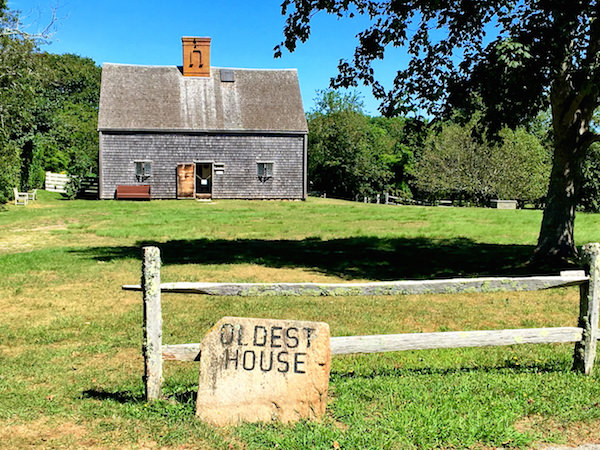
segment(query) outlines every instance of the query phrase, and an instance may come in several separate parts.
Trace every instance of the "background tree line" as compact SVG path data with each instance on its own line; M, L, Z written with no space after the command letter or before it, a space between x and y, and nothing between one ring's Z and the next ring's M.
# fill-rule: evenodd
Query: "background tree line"
M81 175L97 173L98 136L96 132L101 69L91 59L69 54L58 55L39 52L37 38L22 31L18 13L8 10L4 2L0 2L0 168L0 204L12 199L14 186L21 190L43 187L45 170Z
M445 199L476 205L488 205L491 199L515 199L522 205L529 204L540 206L544 203L549 181L552 157L551 128L548 113L541 114L527 124L491 131L484 124L481 112L475 112L465 118L455 112L451 119L427 122L423 120L403 117L370 117L364 113L362 102L356 94L331 90L319 91L314 110L307 114L309 133L309 181L312 189L332 197L350 199L388 192L395 196L430 201ZM580 209L596 212L600 210L600 147L594 144L584 163L584 174L579 203Z

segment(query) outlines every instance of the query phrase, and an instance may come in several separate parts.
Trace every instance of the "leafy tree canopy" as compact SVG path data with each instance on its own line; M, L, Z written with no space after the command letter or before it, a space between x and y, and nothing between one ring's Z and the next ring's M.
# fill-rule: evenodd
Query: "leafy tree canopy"
M100 70L91 59L72 55L55 55L39 52L37 46L38 41L47 37L46 31L32 35L24 31L18 13L7 9L4 1L0 0L0 168L0 204L11 199L13 187L24 189L42 187L45 170L64 171L74 174L82 174L95 171L97 164L98 139L96 130L100 79Z
M517 200L521 203L539 203L546 193L549 173L549 155L538 137L521 127L513 130L506 127L500 130L498 139L493 142L487 140L485 131L478 117L474 116L469 122L463 125L451 122L442 123L439 133L432 129L425 143L423 152L416 165L412 186L416 189L418 195L434 200L443 198L470 202L481 205L488 205L491 199L510 199Z
M22 149L31 135L33 117L30 106L35 101L35 97L30 87L33 79L31 55L35 48L35 43L31 40L14 34L13 30L17 28L18 22L17 16L6 9L6 2L0 2L0 168L0 204L12 198L12 187L19 187L20 181L21 163L20 158Z
M410 196L407 184L412 165L414 148L424 140L424 133L422 123L413 119L397 118L372 118L364 114L362 101L355 93L344 93L332 90L319 91L314 110L307 114L309 131L308 148L308 174L312 189L340 198L352 199L356 196L372 196L386 192Z
M520 107L519 120L531 119L547 100L548 88L556 76L568 70L572 78L587 83L590 89L595 87L593 79L598 77L598 65L594 58L600 26L595 21L598 6L595 1L525 1L498 0L484 2L473 0L464 1L392 0L285 0L282 5L283 14L288 16L284 32L285 40L274 49L277 56L281 54L282 46L293 52L299 42L304 42L310 37L312 17L320 11L351 19L356 14L367 15L371 20L371 26L360 32L353 58L340 60L338 75L332 79L332 87L350 87L362 83L372 86L373 93L381 102L382 114L393 115L408 108L426 106L431 113L445 111L450 100L465 101L458 96L465 87L478 88L482 102L492 101L497 109L502 102L507 122L510 114ZM387 47L402 47L410 57L407 67L398 70L393 86L387 90L377 79L372 66L374 61L383 59Z

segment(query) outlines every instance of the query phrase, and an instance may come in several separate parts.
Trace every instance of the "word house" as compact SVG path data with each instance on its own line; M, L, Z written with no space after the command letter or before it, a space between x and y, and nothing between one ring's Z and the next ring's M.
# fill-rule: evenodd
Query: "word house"
M218 322L205 337L201 344L200 373L196 415L204 421L218 425L228 425L243 422L270 421L274 420L289 422L301 419L319 419L325 410L331 358L329 326L325 323L267 319L225 317Z

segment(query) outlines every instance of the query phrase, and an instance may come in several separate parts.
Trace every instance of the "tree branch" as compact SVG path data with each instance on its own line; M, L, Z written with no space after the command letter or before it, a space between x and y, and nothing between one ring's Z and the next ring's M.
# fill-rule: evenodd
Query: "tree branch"
M587 131L583 136L581 141L582 143L582 148L588 149L590 145L597 142L600 142L600 135L595 133L591 131Z
M600 52L600 16L599 18L600 12L599 10L600 6L597 6L596 17L592 18L589 30L588 37L589 42L588 46L586 50L586 54L583 67L596 67L598 64L598 60Z
M51 38L52 34L52 30L57 21L56 8L51 8L51 18L49 22L42 30L32 33L25 31L25 27L18 16L16 14L12 15L8 15L5 19L0 22L0 37L7 37L20 38L34 41L47 40Z

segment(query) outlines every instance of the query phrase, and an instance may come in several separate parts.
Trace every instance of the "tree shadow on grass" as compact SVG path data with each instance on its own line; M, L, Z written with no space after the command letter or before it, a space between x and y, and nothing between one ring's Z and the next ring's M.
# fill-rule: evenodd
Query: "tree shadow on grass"
M513 275L556 274L559 268L533 266L528 263L535 247L528 245L505 245L477 243L469 239L461 238L445 240L365 237L325 240L310 238L299 240L280 240L246 239L229 240L215 239L173 240L162 242L141 241L132 247L96 247L76 251L99 261L108 261L126 258L141 258L141 246L154 245L160 247L163 264L254 264L276 268L304 268L350 280L355 279L384 280Z
M541 374L563 372L569 371L569 369L554 361L536 363L520 365L514 362L508 361L502 364L490 365L465 366L450 368L386 368L376 367L370 372L362 373L358 373L352 370L336 371L331 371L331 377L340 380L356 378L361 379L373 379L379 377L425 376L456 375L474 373L502 373L523 374L534 373Z
M141 404L146 403L146 398L144 394L137 394L130 391L119 391L113 392L101 390L90 389L82 392L82 398L106 401L113 401L122 404ZM172 400L179 404L185 404L196 405L198 385L186 386L178 386L176 392L170 392L168 387L163 387L164 400Z
M136 394L130 391L112 392L108 391L100 390L89 389L82 392L82 398L89 398L99 400L110 400L115 401L119 403L141 403L145 401L145 396L142 394Z
M353 370L337 371L331 371L331 382L342 381L352 379L366 380L378 378L396 378L409 376L413 378L435 376L448 376L473 373L498 373L509 372L513 374L523 374L534 373L541 374L561 372L569 370L554 362L531 364L520 366L509 361L504 364L487 366L479 366L448 368L374 368L371 372L363 373L358 373ZM83 392L81 397L99 400L109 400L124 404L137 404L146 402L144 394L136 394L130 391L113 392L91 389ZM172 400L179 404L196 405L198 386L193 385L177 386L173 392L168 386L164 386L164 398Z

